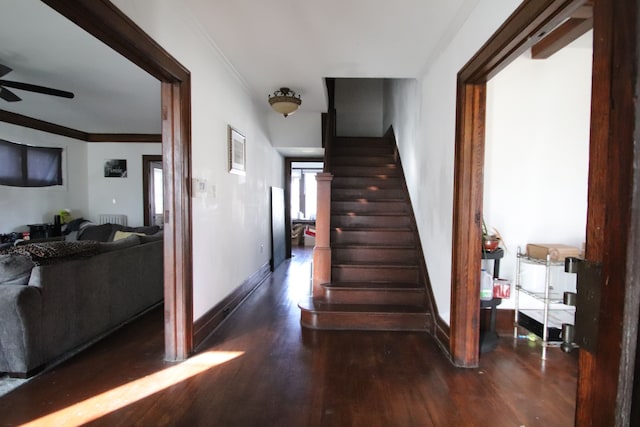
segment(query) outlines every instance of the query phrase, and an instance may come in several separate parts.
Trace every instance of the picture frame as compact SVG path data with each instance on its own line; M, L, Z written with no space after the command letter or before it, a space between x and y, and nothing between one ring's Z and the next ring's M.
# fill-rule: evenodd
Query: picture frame
M104 166L104 177L115 178L127 178L127 159L110 159L105 161Z
M240 175L246 175L246 137L236 129L231 126L228 126L228 140L229 162L229 172Z

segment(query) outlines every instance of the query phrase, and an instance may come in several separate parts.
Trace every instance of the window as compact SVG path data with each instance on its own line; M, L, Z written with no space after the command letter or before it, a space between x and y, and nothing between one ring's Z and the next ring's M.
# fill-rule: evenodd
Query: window
M62 148L36 147L19 144L14 143L0 139L0 185L23 187L40 187L62 185Z
M291 170L291 219L302 219L315 220L317 209L317 190L316 175L322 172L322 162L293 162Z

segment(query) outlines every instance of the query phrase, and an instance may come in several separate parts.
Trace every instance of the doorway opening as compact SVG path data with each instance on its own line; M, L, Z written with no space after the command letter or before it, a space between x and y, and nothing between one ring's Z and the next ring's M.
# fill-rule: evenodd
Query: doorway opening
M186 359L193 350L193 332L192 275L193 259L192 255L191 200L185 184L191 180L191 82L189 71L109 1L80 3L61 0L42 0L49 6L150 74L161 82L162 122L162 144L164 180L164 266L165 360L178 361Z
M633 166L638 157L634 147L638 119L636 102L638 83L637 21L640 11L635 3L623 5L614 1L605 0L593 2L593 69L585 262L601 270L593 280L602 297L592 311L599 316L599 324L594 338L598 343L593 351L579 349L579 367L575 425L626 425L630 412L635 364L620 362L635 359L638 315L637 257L639 236L635 212L632 208L640 196L637 185L638 175ZM456 365L469 367L478 365L479 272L481 262L476 249L481 241L486 95L486 83L516 57L550 32L585 4L584 0L543 2L529 1L522 3L517 9L458 74L452 261L452 298L449 344L452 359Z
M323 172L324 163L322 158L285 158L285 195L286 251L287 259L292 257L292 246L313 246L315 241L314 234L317 205L316 180L316 175Z
M164 218L163 197L163 175L162 156L152 155L143 155L143 198L144 226L156 225L163 229Z

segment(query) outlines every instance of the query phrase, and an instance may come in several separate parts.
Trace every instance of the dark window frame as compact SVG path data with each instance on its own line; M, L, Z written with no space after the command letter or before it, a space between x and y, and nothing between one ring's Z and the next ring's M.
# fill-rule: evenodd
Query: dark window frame
M43 147L26 145L0 139L0 153L4 153L10 157L0 158L0 165L4 166L0 172L0 185L18 187L39 187L62 186L63 182L62 153L64 148L54 147Z

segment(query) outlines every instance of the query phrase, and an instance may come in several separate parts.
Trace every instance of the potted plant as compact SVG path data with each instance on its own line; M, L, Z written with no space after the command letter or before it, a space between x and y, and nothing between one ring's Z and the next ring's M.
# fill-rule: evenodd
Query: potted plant
M502 241L500 234L494 227L493 229L493 233L489 233L485 222L483 218L482 223L482 245L483 251L488 252L493 252L498 248Z

